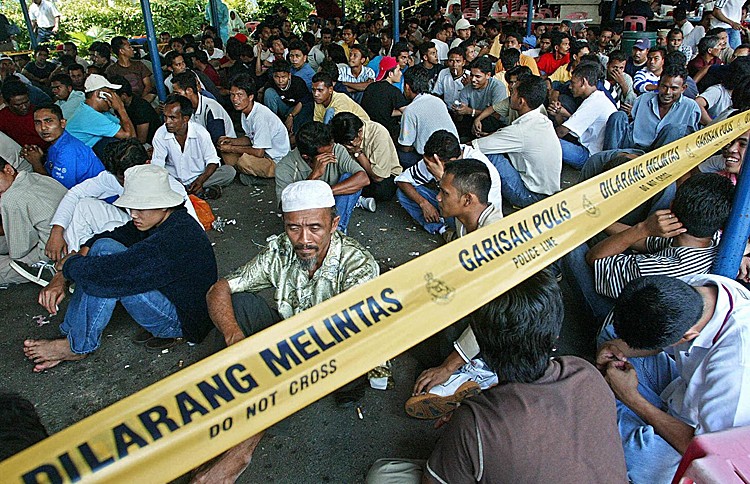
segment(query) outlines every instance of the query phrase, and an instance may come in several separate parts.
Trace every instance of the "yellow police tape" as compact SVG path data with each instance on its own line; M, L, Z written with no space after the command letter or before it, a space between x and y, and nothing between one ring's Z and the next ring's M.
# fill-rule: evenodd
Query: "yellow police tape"
M427 254L199 362L79 422L0 464L0 475L5 482L127 481L132 482L169 481L313 402L385 360L394 357L506 291L590 238L668 185L750 127L750 110L686 137L546 199L493 224Z

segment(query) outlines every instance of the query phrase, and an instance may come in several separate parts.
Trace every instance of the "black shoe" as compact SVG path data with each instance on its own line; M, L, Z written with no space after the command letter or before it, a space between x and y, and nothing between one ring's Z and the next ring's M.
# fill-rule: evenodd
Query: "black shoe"
M153 337L145 343L145 348L152 350L162 350L171 348L184 341L183 338L163 338Z
M149 341L155 337L145 329L141 328L139 331L132 339L133 342L140 345L146 344Z
M363 398L365 394L365 390L369 383L366 376L362 376L333 392L333 396L336 404L339 408L346 408L350 407Z
M216 185L210 186L205 188L198 197L206 200L216 200L220 198L222 194L222 190L220 186Z

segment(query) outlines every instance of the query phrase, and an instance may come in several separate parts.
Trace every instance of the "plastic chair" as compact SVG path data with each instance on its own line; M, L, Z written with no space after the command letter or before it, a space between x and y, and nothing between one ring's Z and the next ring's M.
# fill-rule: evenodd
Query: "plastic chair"
M625 16L623 20L624 26L623 25L624 30L629 31L646 31L646 18L642 16Z
M468 19L466 20L478 18L477 17L476 12L476 8L467 8L462 12L463 14L463 18Z
M528 14L526 11L515 11L510 14L510 18L513 19L526 19Z
M572 12L565 16L565 19L572 20L582 20L588 18L588 12Z
M551 9L547 8L542 8L537 12L542 15L543 15L544 18L552 18L554 15L553 11Z

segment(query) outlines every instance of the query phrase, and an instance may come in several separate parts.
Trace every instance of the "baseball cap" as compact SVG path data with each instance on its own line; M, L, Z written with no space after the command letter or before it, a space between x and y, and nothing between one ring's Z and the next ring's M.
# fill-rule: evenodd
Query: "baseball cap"
M92 92L103 88L107 88L115 90L119 90L122 86L118 84L114 84L109 82L105 77L97 74L91 74L86 80L84 86L86 92Z
M458 21L455 26L455 30L461 30L470 29L471 27L469 20L463 18L459 20Z
M395 68L398 64L397 60L393 57L384 56L381 60L379 66L379 71L375 81L380 81L386 76L386 72L390 70Z
M636 48L640 50L646 50L650 49L651 45L650 39L646 38L641 38L635 43L633 47Z

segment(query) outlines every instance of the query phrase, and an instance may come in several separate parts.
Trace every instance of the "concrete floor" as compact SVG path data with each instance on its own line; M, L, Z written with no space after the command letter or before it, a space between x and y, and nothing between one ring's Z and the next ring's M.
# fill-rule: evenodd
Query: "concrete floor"
M181 362L186 366L207 356L219 348L217 336L213 334L202 344L192 347L183 344L164 353L152 352L130 342L138 327L120 307L105 331L101 349L83 361L63 364L42 374L32 374L32 363L24 359L21 342L27 337L44 338L58 337L59 315L51 323L38 328L32 318L45 312L37 303L38 286L27 284L0 291L0 309L5 337L0 341L0 371L5 377L4 390L18 392L36 404L41 419L51 433L57 432L76 422L178 370ZM387 391L368 390L362 404L365 419L359 420L354 409L338 409L330 396L324 398L271 428L257 449L251 465L238 482L289 482L302 483L333 482L362 482L369 466L378 458L392 456L426 459L441 431L433 430L432 423L408 418L402 409L419 370L415 359L407 353L394 359L395 388ZM228 225L223 233L209 232L221 275L251 259L263 247L268 236L283 231L276 207L272 180L259 180L256 186L245 187L236 182L225 190L221 199L211 203L216 215L226 219L236 219L236 225ZM369 249L385 272L411 259L440 245L442 241L415 226L395 201L379 205L375 214L357 210L350 224L350 234ZM566 320L558 352L589 357L593 351L593 329L580 327L574 305L566 295ZM565 170L563 186L568 186L577 174ZM570 293L562 282L564 294Z

